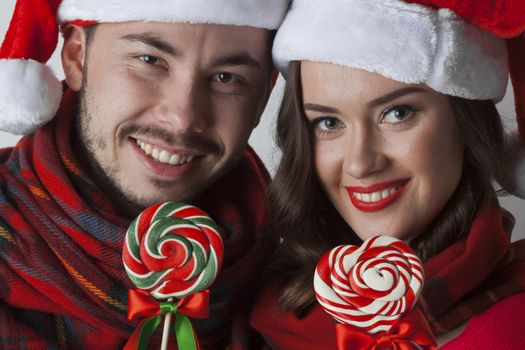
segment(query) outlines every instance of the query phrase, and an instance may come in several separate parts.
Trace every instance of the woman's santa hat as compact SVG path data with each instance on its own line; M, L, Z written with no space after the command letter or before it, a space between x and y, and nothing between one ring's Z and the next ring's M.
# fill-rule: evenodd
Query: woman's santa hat
M106 22L146 21L153 22L202 23L258 27L273 30L278 28L287 10L289 0L161 0L143 1L109 0L18 0L15 7L13 18L0 50L0 129L15 134L26 134L53 118L59 106L62 94L62 87L50 68L45 64L57 47L59 26L66 23L85 25Z
M516 176L498 179L512 193L525 199L525 2L520 0L294 0L291 7L276 36L273 49L274 62L286 77L290 61L306 60L333 63L374 72L395 80L411 84L424 84L441 93L474 100L501 100L505 94L510 70L514 90L518 124L518 137L513 146L514 151L508 161L508 171Z

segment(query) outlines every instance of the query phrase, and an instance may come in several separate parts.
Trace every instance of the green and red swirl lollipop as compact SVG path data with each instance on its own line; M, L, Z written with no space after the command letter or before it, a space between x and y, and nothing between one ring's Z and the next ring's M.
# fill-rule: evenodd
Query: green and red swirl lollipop
M179 299L191 294L207 289L215 279L221 266L223 257L223 243L216 224L205 212L193 206L180 203L168 202L150 207L141 213L132 223L127 231L123 254L123 261L127 274L137 288L147 291L155 298L161 300L173 297Z
M138 289L130 290L128 306L128 318L150 317L141 323L126 345L125 349L145 349L165 313L166 317L163 340L163 349L167 342L172 313L176 316L175 326L179 348L198 349L198 343L188 317L206 318L208 313L209 288L220 271L223 259L223 243L217 225L205 212L191 205L173 202L167 202L152 206L142 212L131 224L127 232L123 249L123 261L127 275Z

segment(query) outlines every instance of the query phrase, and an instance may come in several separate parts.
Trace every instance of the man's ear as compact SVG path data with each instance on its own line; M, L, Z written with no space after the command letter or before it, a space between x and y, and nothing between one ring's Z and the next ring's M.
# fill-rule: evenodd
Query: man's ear
M75 91L79 91L82 85L87 49L86 37L83 28L75 25L67 25L63 30L63 34L64 42L62 50L62 64L65 75L65 79L69 87Z

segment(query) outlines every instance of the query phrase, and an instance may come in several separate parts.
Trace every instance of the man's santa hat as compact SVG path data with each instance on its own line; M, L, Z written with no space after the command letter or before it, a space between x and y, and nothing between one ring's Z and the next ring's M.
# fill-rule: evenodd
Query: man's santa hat
M53 118L58 108L62 94L62 87L50 68L45 64L57 47L59 27L61 24L70 23L85 25L106 22L122 22L135 21L218 24L257 27L273 30L278 28L287 10L289 0L163 0L141 1L114 0L18 0L15 7L14 14L0 51L0 129L15 134L26 134Z
M497 179L512 193L525 199L525 2L520 0L294 0L290 9L278 32L274 42L273 54L276 65L286 77L289 62L307 60L333 63L374 72L398 81L415 84L422 83L439 92L468 99L500 101L505 94L510 69L514 91L518 126L518 135L513 146L513 153L508 162L508 171L516 175L506 179Z

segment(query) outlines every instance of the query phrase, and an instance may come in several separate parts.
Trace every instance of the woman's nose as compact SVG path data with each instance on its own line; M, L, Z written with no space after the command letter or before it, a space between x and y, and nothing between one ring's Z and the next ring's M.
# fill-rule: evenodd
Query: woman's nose
M382 150L382 144L380 136L370 127L364 125L356 128L351 133L347 144L343 166L345 172L354 178L359 179L365 178L383 169L386 163L386 156Z

